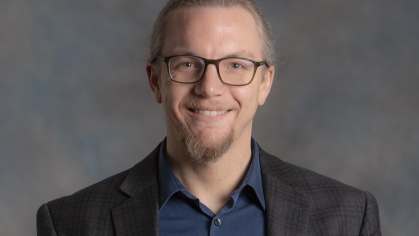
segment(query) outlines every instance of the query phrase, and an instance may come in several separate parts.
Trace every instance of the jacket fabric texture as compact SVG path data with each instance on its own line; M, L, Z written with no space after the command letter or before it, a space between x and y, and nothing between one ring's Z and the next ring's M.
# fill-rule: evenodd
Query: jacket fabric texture
M372 194L344 184L332 179L283 161L265 152L259 146L260 154L260 160L266 204L265 214L266 218L267 236L289 235L381 235L377 203ZM38 236L95 235L136 235L155 236L159 235L158 210L159 212L158 194L157 163L160 145L143 160L131 168L68 196L57 199L42 205L37 212L37 232Z

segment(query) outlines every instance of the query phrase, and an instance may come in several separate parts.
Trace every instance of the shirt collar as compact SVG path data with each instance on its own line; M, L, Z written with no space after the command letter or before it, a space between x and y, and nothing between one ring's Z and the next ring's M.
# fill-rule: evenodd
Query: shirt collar
M159 192L159 209L162 209L170 197L177 192L185 189L177 178L173 173L167 161L166 150L166 137L161 144L158 159L158 170ZM265 210L265 201L262 180L261 167L260 169L259 151L258 146L255 140L252 137L251 141L253 158L250 168L243 183L239 188L240 190L246 185L252 188L256 194L261 205ZM236 191L232 192L232 197L237 197L235 193Z
M246 184L246 179L244 183L253 188L263 209L265 209L265 200L263 186L261 169L260 164L260 158L258 144L252 137L251 142L253 154L253 157L250 169L248 174L249 176Z
M159 154L158 159L158 172L159 194L159 209L161 209L165 204L170 197L175 193L179 191L179 188L176 183L175 178L176 178L167 162L166 151L166 137L162 142L160 146Z

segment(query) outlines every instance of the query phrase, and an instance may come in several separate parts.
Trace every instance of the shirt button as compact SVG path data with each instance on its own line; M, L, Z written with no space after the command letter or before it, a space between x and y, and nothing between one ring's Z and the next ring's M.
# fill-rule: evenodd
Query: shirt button
M216 226L220 226L221 224L221 220L218 218L217 217L214 221L214 223Z

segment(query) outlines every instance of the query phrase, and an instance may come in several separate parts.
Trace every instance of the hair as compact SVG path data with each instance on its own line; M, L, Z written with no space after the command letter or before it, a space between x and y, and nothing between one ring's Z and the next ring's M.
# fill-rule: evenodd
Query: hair
M272 30L269 23L265 17L261 9L257 6L253 0L169 0L169 1L160 12L154 24L152 33L149 39L149 44L150 54L148 60L149 63L153 63L157 57L161 52L163 45L165 35L166 25L171 12L182 7L192 8L205 7L227 7L238 6L242 7L251 13L255 19L258 31L262 42L260 50L264 60L270 65L274 65L276 60L276 56L274 47Z

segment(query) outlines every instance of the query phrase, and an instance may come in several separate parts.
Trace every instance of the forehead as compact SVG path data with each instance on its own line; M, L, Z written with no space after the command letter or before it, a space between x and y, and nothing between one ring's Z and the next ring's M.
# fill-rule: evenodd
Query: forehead
M218 58L239 52L252 55L255 57L260 57L260 37L254 17L249 11L242 7L238 6L230 7L201 7L191 8L183 7L175 10L169 15L164 35L164 39L162 51L163 54L167 53L171 55L183 52L211 58Z

